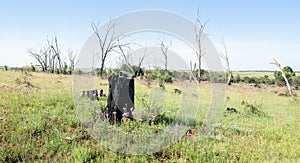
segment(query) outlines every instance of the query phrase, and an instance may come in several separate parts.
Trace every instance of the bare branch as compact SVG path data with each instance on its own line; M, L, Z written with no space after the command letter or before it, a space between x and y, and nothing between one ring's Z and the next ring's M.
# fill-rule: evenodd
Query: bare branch
M129 62L128 60L130 53L131 52L127 52L127 54L125 53L123 48L125 47L122 43L121 45L119 41L118 47L120 51L119 54L121 54L122 58L124 59L125 63L128 67L132 73L135 73L133 68ZM130 47L129 49L131 50Z
M118 22L110 20L108 23L107 30L106 28L102 37L101 32L103 31L99 31L99 22L97 25L94 23L91 24L92 29L98 40L100 51L99 57L100 59L101 64L100 65L100 76L103 76L105 63L108 55L112 53L118 51L116 50L121 48L123 47L119 43L119 38L123 35L116 35L115 27L117 23Z
M38 51L40 52L35 52L32 50L30 49L26 51L30 54L31 58L32 57L38 62L41 67L43 72L47 71L49 66L51 65L50 62L51 61L50 57L51 53L50 50L50 46L49 46L50 44L48 38L47 41L47 45L43 47Z
M202 50L202 46L203 42L202 44L203 38L207 35L204 32L205 29L208 22L208 20L202 24L202 22L200 20L200 16L199 5L198 7L197 14L195 24L196 24L195 28L196 42L198 46L196 50L196 53L198 61L198 70L199 68L198 75L198 79L200 79L201 75L201 66L202 56L204 55Z
M68 49L67 52L69 62L69 66L72 71L74 71L75 67L75 60L77 56L77 52L72 49Z
M165 71L169 70L168 69L168 55L167 55L169 47L172 45L172 42L170 41L169 45L167 45L164 43L164 39L162 40L160 40L160 44L162 53L163 53L164 57L163 63L165 67Z
M138 66L140 69L142 64L142 63L145 57L146 57L147 51L147 47L146 46L142 49L144 49L144 52L142 57L139 57Z
M223 35L221 39L221 43L223 46L224 50L224 54L219 56L221 57L225 60L227 67L228 78L227 83L229 86L231 83L232 73L230 69L229 57L228 56L227 47L224 40Z
M193 73L195 71L196 67L196 62L193 69L192 62L191 60L190 62L190 83L192 80L193 79L197 84L198 82L196 78Z
M60 51L58 45L57 37L55 37L54 41L54 45L51 45L51 49L52 49L54 54L53 55L53 60L54 62L55 58L57 58L59 65L59 69L61 73L62 69L62 63L60 55ZM54 64L52 65L54 66ZM54 69L54 67L52 68Z

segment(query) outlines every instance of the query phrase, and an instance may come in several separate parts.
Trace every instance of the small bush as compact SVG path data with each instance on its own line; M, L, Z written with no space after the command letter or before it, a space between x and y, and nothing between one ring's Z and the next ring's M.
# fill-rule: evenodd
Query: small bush
M209 81L211 77L210 76L209 72L205 70L201 69L200 72L200 76L201 74L200 78L201 79L199 79L198 74L198 68L195 73L197 74L195 75L199 80L199 81Z
M238 75L234 78L232 75L233 81L233 82L237 83L241 82L241 78L239 74L236 74Z
M283 68L283 72L284 72L286 77L290 84L292 82L292 78L297 75L295 73L290 66L286 66ZM279 86L285 86L285 84L286 84L281 72L279 71L274 71L275 83Z
M72 69L68 68L67 70L67 74L70 75L72 74Z
M78 75L82 75L83 73L83 71L78 69L78 71L77 69L74 73Z
M160 68L156 68L153 70L143 70L139 72L146 80L159 80L159 82L163 84L164 83L171 83L173 82L175 78L172 72L164 70Z
M266 113L260 108L262 107L258 105L254 105L249 103L245 101L242 101L241 104L242 105L244 106L244 109L247 114L249 114L265 117L266 115Z
M31 72L35 72L36 70L35 66L31 64L30 69Z
M173 81L173 76L169 74L164 74L166 75L161 76L161 80L166 83L172 83Z
M96 76L100 76L100 68L96 68L94 71L94 72Z
M294 76L292 79L292 84L295 88L297 91L299 89L300 81L300 76Z
M58 68L54 68L54 72L55 74L59 74L60 72Z
M61 73L65 75L68 74L67 69L68 71L68 67L66 63L65 63Z
M259 83L257 78L255 77L249 77L247 76L243 78L244 82L247 83Z
M4 65L4 70L7 71L8 71L8 66L6 65Z

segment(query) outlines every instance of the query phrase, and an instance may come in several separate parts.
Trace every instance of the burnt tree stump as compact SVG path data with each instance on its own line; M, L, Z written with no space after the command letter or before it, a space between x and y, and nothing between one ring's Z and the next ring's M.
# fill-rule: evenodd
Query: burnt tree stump
M121 121L123 117L133 120L132 112L134 108L134 79L124 74L120 73L120 75L113 75L109 77L109 90L107 102L107 112L110 123L118 122L122 122Z

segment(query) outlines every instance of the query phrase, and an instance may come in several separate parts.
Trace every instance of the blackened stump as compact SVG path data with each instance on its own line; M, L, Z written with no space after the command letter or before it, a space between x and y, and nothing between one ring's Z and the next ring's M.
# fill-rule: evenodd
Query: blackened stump
M237 110L234 108L228 108L227 106L226 112L229 113L237 113Z
M114 123L115 121L120 122L124 116L130 119L133 120L132 111L134 108L134 79L130 77L118 75L113 75L108 79L109 81L109 91L107 103L107 111L110 123Z

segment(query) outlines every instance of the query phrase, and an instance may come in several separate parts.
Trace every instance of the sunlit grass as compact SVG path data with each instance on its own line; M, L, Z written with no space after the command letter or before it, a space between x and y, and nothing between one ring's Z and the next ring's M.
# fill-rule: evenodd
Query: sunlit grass
M300 157L300 97L292 97L278 96L276 92L284 88L263 85L259 88L244 84L235 84L226 87L226 101L223 111L228 107L233 107L237 109L238 113L227 114L224 112L214 128L213 135L203 140L199 138L199 133L205 120L205 111L209 108L211 97L211 86L207 83L199 84L200 96L200 110L197 116L196 124L192 126L196 131L195 135L190 137L184 136L172 146L154 154L142 156L133 156L116 153L96 142L78 120L74 106L72 91L72 76L56 75L40 73L28 73L5 71L0 71L0 162L32 162L36 161L73 162L85 162L89 161L100 162L147 162L265 162L298 162ZM166 104L162 110L167 114L169 110L171 116L175 117L177 112L181 107L181 102L182 95L173 93L172 89L181 87L175 83L165 85L166 95ZM137 110L146 109L140 99L143 98L149 102L149 91L158 85L155 81L149 86L142 80L135 80L135 106ZM160 131L164 127L168 125L168 121L151 126L148 122L141 124L137 121L123 124L121 128L130 133L134 130L137 134L141 128L148 132ZM248 113L246 107L243 102L256 106L267 115L263 116ZM96 79L96 87L103 90L107 95L108 91L107 79ZM106 103L106 97L102 97L99 103L103 110ZM28 81L30 85L21 84L17 82L17 77L21 82ZM295 93L300 95L299 90Z

